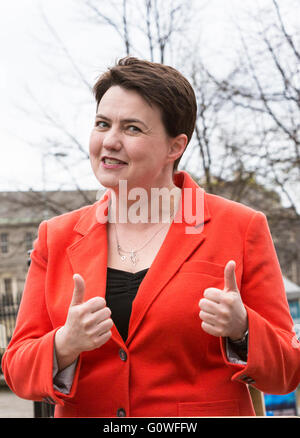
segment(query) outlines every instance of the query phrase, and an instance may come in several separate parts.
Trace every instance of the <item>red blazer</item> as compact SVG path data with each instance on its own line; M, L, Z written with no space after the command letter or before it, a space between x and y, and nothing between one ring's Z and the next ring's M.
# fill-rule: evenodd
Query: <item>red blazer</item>
M65 395L53 389L53 345L55 333L65 322L73 291L73 273L79 273L86 281L86 300L96 295L105 296L106 285L107 247L106 225L99 222L99 210L107 201L107 196L90 206L42 222L32 255L32 261L28 274L14 334L3 359L2 366L7 383L18 396L34 400L52 399L56 404L55 417L112 417L123 414L135 417L218 416L255 416L248 388L248 383L267 393L288 393L296 388L300 380L300 350L295 342L292 319L290 315L280 269L265 216L261 213L242 205L199 190L204 195L204 228L201 233L185 234L186 223L173 223L134 300L127 339L125 344L114 325L111 339L102 347L80 355L70 395ZM231 259L236 261L236 275L242 298L248 312L249 328L249 347L247 365L231 364L227 359L224 339L212 336L202 331L198 303L207 287L224 288L224 266ZM191 188L194 194L198 186L186 172L177 172L174 178L176 184L183 188Z

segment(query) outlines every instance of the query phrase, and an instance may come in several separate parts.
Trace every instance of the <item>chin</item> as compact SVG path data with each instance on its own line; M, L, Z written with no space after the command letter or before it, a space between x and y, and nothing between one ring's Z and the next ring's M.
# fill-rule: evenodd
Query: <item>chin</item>
M120 179L123 179L112 175L104 175L99 173L95 175L97 179L102 186L106 188L113 188L118 187Z

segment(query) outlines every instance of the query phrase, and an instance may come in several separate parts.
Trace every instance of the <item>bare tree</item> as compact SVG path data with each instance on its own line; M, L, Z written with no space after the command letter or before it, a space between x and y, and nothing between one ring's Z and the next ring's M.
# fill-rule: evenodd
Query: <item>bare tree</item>
M226 78L217 78L206 68L205 64L198 55L202 50L187 49L190 39L188 23L193 23L192 16L196 15L192 0L141 0L137 2L132 0L115 0L108 2L97 0L82 0L85 14L84 20L101 28L106 25L118 36L123 47L120 51L121 56L127 55L140 56L153 61L164 62L171 61L174 53L178 55L175 62L167 62L184 71L194 85L198 102L198 115L194 138L181 163L184 168L195 162L199 165L193 171L198 175L202 175L204 184L211 192L215 191L217 181L232 179L236 180L235 200L242 200L243 191L248 181L255 177L281 188L293 205L293 199L287 183L298 178L299 170L299 116L299 86L297 82L298 63L292 60L298 60L298 55L296 40L287 30L277 2L272 0L273 8L273 18L269 20L262 16L259 17L261 27L259 34L261 44L256 50L250 49L248 40L240 30L240 35L243 51L237 64ZM61 122L51 114L50 110L37 103L41 114L61 135L60 140L47 139L48 149L53 155L71 151L78 154L78 160L87 160L88 156L85 148L75 135ZM83 89L90 93L92 87L74 58L44 13L44 21L50 33L64 54ZM185 56L180 56L184 52L176 49L185 46ZM288 53L289 63L285 63L286 53ZM268 74L265 68L268 56ZM67 164L64 164L65 169L70 170ZM200 2L205 7L206 1ZM198 1L197 9L201 11ZM75 183L77 178L71 176ZM269 76L276 79L270 81Z
M106 25L113 29L120 38L124 48L123 54L142 57L142 58L163 63L166 61L168 51L173 51L175 42L187 31L195 13L193 6L194 0L142 0L138 1L130 0L118 0L112 1L105 7L104 1L94 0L83 0L87 10L86 19L100 26ZM203 0L200 3L205 4ZM199 10L199 2L197 7Z
M255 174L265 183L277 188L288 200L296 214L298 210L296 205L295 190L290 187L300 182L300 106L299 55L300 29L288 29L277 0L270 0L271 7L263 13L261 9L254 17L258 26L253 45L245 31L239 28L241 50L239 63L227 78L220 79L206 70L209 77L218 90L220 99L227 102L226 109L238 122L240 141L235 134L229 135L231 142L236 141L237 148L231 147L232 156L240 155L245 170L252 171L255 167ZM245 130L241 129L247 119Z
M209 191L249 205L262 211L267 215L283 271L289 278L296 282L300 281L299 257L300 215L299 199L294 186L300 184L300 99L299 64L300 30L298 22L294 28L289 24L279 0L270 0L269 7L264 11L254 6L255 14L247 16L252 25L250 34L247 26L237 25L239 40L238 55L231 72L222 78L211 72L200 57L193 59L192 79L196 90L199 110L191 157L200 156L201 167L196 174L201 176L201 183ZM289 203L289 208L282 208L282 194ZM256 33L253 32L255 22Z
M109 2L101 0L82 0L80 21L84 20L95 29L99 28L99 35L103 34L103 29L107 27L110 35L114 32L119 38L120 44L119 57L127 55L136 56L153 61L164 62L168 59L172 65L171 59L174 54L178 66L181 61L178 47L184 43L183 33L188 31L194 15L192 8L194 0L141 0L137 2L133 0L113 0ZM87 196L86 191L81 189L79 180L73 170L78 165L83 162L88 162L89 155L86 147L65 119L65 115L50 106L47 101L41 100L31 84L27 88L27 93L35 109L22 108L20 103L19 108L28 117L28 113L38 124L47 126L47 135L36 144L31 145L38 150L42 150L42 156L52 157L60 168L64 170L84 203L92 202ZM47 31L42 42L36 34L34 37L40 45L44 44L48 48L44 52L48 54L51 46L53 51L63 57L66 67L63 73L51 61L48 55L44 59L47 64L47 71L52 71L56 82L64 87L65 92L76 84L76 95L80 92L88 104L93 106L92 83L84 71L83 66L78 60L77 53L72 53L43 8L42 3L39 3L40 15ZM41 193L42 200L50 213L56 213L52 203L47 199L46 180L49 172L43 172L43 189ZM78 117L81 105L75 108ZM49 38L45 42L47 34Z

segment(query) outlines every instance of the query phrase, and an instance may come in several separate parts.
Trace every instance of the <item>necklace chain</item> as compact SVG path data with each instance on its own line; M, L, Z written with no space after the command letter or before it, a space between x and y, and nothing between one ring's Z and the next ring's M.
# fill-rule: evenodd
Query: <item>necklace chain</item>
M148 245L151 240L160 232L165 228L165 225L163 226L152 235L149 240L146 241L140 248L136 249L132 249L128 251L125 250L121 248L118 237L116 223L115 224L114 222L117 245L117 250L120 257L123 262L125 262L128 257L124 254L130 254L129 258L132 264L136 265L138 261L137 254L139 252ZM166 223L168 224L169 223L170 224L174 217L175 211L173 205L173 210L170 216L170 221Z
M117 247L118 253L122 261L127 261L127 257L123 254L122 256L121 252L124 253L130 254L130 260L133 265L136 265L138 261L137 254L137 252L141 251L144 247L148 245L151 240L164 228L165 228L165 225L162 227L152 235L150 239L141 247L137 249L131 249L130 251L126 251L122 249L119 243L118 237L116 224L114 224L115 226L116 237L117 243Z

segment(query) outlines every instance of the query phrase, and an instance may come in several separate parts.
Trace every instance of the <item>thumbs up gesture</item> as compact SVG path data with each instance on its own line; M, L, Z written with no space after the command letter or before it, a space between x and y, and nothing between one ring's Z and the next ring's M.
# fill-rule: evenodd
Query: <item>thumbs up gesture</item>
M113 322L110 317L112 313L106 305L104 298L100 297L94 297L87 301L84 301L85 286L84 279L78 274L73 275L74 284L74 288L71 302L69 308L67 318L64 326L57 331L55 337L55 348L59 371L74 362L81 352L95 349L100 347L110 339Z
M200 311L199 316L202 321L201 325L204 331L214 336L223 337L228 337L234 341L242 338L247 330L248 326L247 312L243 304L237 284L235 273L235 261L229 261L226 265L224 271L224 289L222 290L215 288L209 288L204 291L204 297L199 302Z

